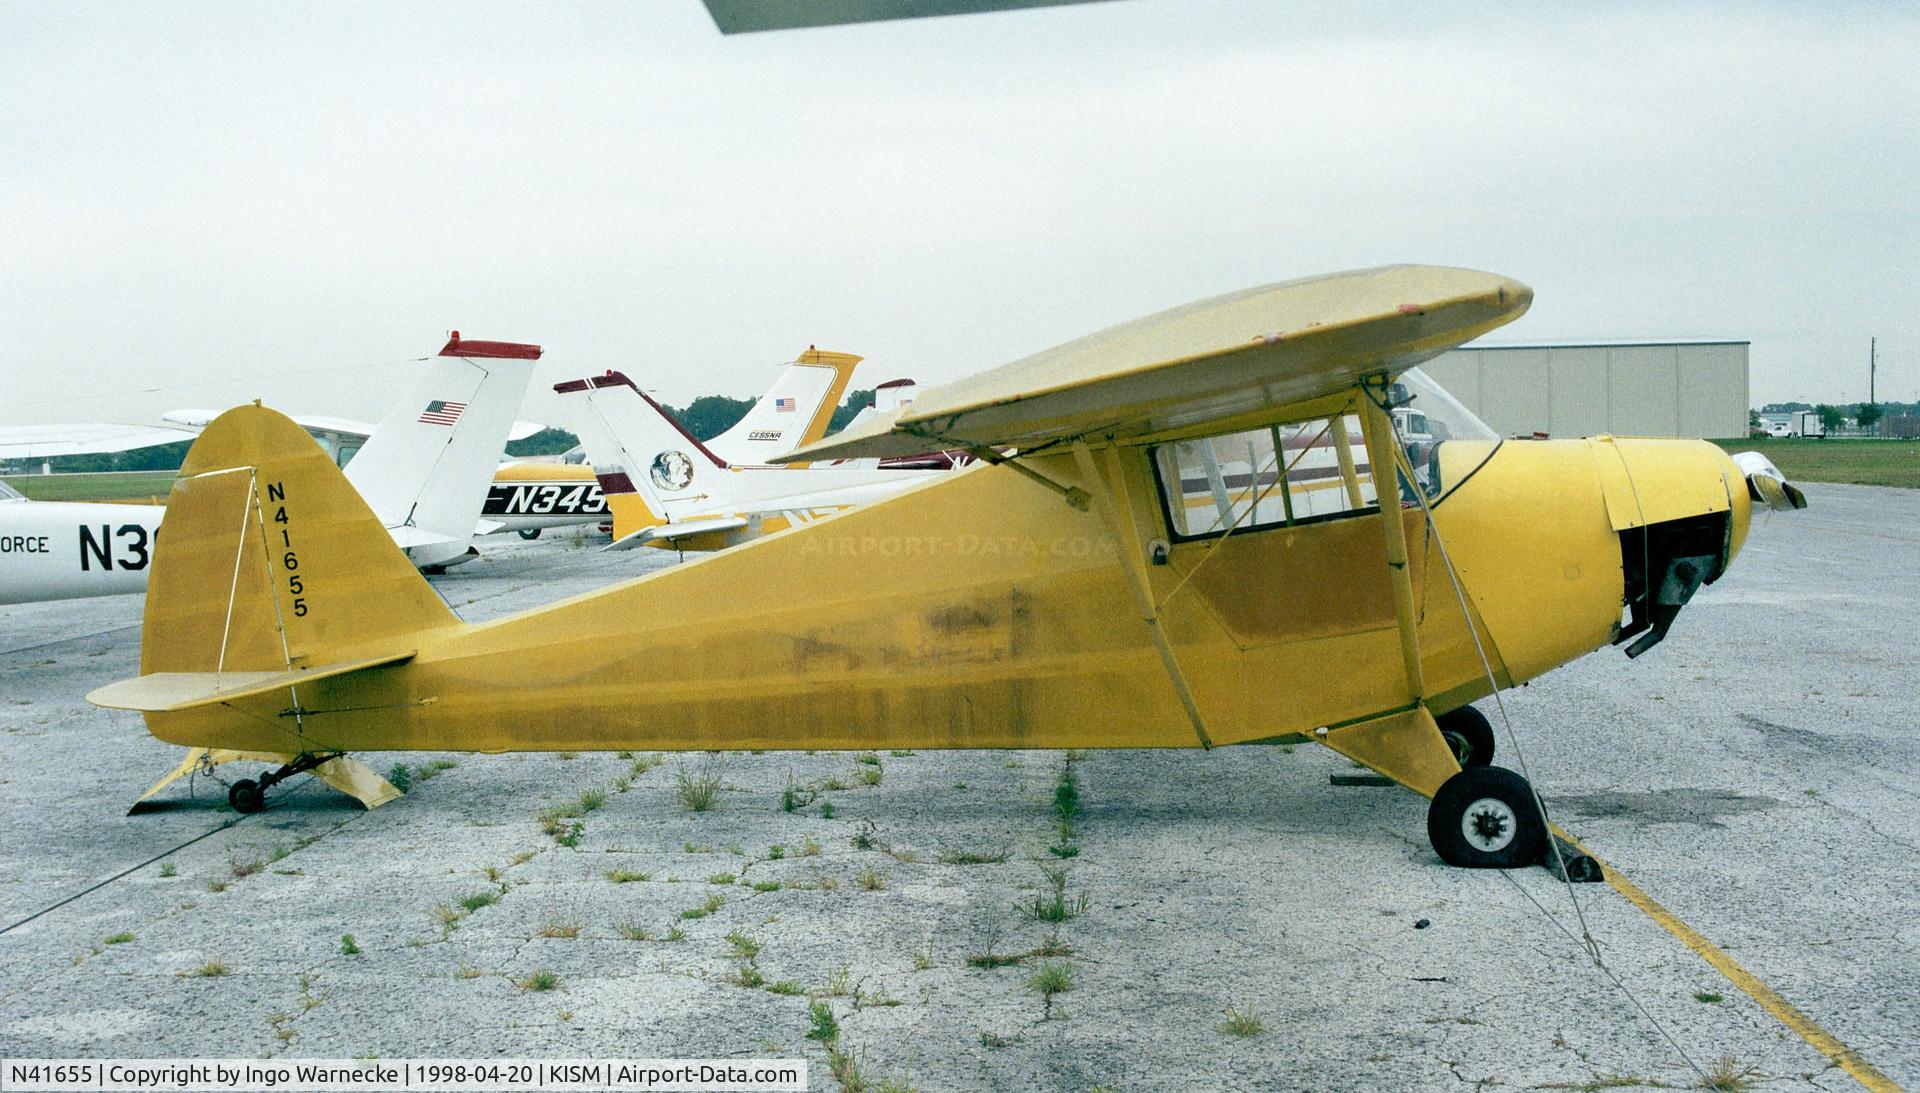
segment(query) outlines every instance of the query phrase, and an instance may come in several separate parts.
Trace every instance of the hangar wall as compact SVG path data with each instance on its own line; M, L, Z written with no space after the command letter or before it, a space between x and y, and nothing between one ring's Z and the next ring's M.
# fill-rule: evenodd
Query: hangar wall
M1603 434L1734 439L1748 435L1749 341L1687 341L1516 346L1467 346L1449 352L1423 366L1426 372L1503 436L1544 432L1556 438Z

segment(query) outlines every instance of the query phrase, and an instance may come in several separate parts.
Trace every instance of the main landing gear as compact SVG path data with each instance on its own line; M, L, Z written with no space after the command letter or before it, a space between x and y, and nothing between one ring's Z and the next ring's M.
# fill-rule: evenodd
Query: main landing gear
M1466 767L1443 783L1431 801L1427 821L1430 842L1442 861L1457 867L1510 869L1539 863L1547 849L1549 834L1529 783L1523 776L1504 768L1476 765Z
M1495 737L1488 719L1473 706L1463 706L1435 718L1438 726L1456 760L1462 768L1488 766L1492 760L1495 749Z
M259 779L243 779L229 786L228 798L230 806L237 812L249 815L265 808L265 792L283 780L311 770L337 757L334 753L322 754L301 754L274 771L263 773Z

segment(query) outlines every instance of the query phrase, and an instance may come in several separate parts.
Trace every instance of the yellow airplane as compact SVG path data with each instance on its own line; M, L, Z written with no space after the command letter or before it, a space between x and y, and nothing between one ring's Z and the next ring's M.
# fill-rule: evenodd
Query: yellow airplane
M1723 573L1746 537L1756 483L1706 441L1599 438L1502 443L1412 370L1420 362L1521 316L1533 292L1507 277L1460 269L1401 265L1272 285L1186 305L921 394L911 405L789 454L788 459L883 458L932 450L970 450L981 462L892 496L663 571L486 624L465 625L439 600L307 435L280 414L251 405L224 414L193 447L174 487L148 590L140 677L94 691L93 703L144 712L153 736L192 748L282 757L280 767L230 788L236 809L260 809L265 788L311 768L371 805L392 792L349 753L388 750L1159 748L1316 741L1430 798L1428 835L1443 861L1504 868L1537 860L1548 842L1541 809L1523 777L1490 765L1492 734L1466 704L1637 633L1633 653L1660 639L1695 589ZM1402 443L1393 416L1409 400L1424 413L1429 440ZM1774 470L1765 495L1787 500Z

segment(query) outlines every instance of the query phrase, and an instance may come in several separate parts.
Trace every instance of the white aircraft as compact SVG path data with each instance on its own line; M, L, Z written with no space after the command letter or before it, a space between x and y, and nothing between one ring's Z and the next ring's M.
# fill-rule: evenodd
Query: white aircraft
M764 463L771 456L823 438L860 356L822 351L813 346L783 367L773 384L734 426L706 443L709 450L730 463ZM579 463L509 462L497 469L481 519L532 540L548 527L612 522L613 518L592 466Z
M346 476L415 564L428 569L469 561L479 553L470 545L474 534L498 529L482 523L481 514L497 462L541 351L539 346L504 342L461 341L457 330L441 353L431 360L412 392L389 410L345 469Z
M480 522L480 512L504 438L542 350L536 345L462 340L456 332L441 353L430 360L412 389L377 426L345 474L415 565L430 570L464 562L478 555L470 543L477 530L493 530ZM164 508L157 505L29 501L9 488L0 504L0 604L116 594L143 591Z
M164 507L156 505L66 502L33 502L0 482L0 604L111 595L143 591Z
M855 504L896 493L941 472L873 467L785 466L733 462L693 436L625 375L611 370L603 376L557 384L554 388L576 406L575 427L615 516L615 541L606 549L623 550L659 542L687 549L718 549ZM716 440L737 437L755 416Z

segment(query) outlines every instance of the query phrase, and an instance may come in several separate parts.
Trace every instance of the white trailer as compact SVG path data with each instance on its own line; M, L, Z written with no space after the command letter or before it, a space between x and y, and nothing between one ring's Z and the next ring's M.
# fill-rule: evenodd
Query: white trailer
M1813 410L1794 411L1790 423L1790 435L1806 437L1824 437L1825 431L1818 412Z

